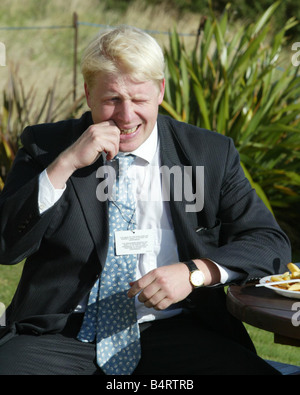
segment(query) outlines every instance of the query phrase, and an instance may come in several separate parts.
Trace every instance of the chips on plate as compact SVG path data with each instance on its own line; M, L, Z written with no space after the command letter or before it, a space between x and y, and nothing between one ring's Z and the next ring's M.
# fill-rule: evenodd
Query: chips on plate
M277 287L281 289L292 291L299 291L300 293L300 268L296 265L293 263L289 263L286 267L290 270L282 274L271 276L270 280L266 283L272 283L272 286ZM299 279L299 283L292 283L286 282L288 283L280 284L276 285L276 282L283 281L296 280L294 279Z

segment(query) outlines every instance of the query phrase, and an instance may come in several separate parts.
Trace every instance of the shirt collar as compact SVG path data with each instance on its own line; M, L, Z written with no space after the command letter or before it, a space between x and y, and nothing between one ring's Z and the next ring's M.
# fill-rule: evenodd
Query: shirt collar
M155 155L157 149L158 143L158 133L157 124L156 122L152 132L149 136L144 143L143 143L135 150L131 152L118 153L124 155L133 154L144 161L148 162L146 163L151 163ZM106 160L106 155L103 151L102 153L103 159Z
M140 145L137 149L131 152L133 154L140 158L149 163L151 163L152 159L153 159L157 149L158 140L158 136L157 123L156 123L152 132L145 142Z

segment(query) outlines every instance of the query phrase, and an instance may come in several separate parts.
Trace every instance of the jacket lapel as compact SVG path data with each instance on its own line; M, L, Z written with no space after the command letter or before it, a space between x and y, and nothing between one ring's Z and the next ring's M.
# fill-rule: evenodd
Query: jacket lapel
M171 194L169 203L173 222L175 235L177 240L179 256L181 260L191 259L194 255L198 253L192 245L196 244L197 212L187 212L186 207L192 202L186 201L185 196L182 189L180 199L174 197L175 188L179 186L174 184L174 177L170 177L170 190ZM158 119L158 130L160 142L161 163L170 169L176 165L178 173L182 175L182 186L183 182L184 166L192 166L189 162L188 157L180 141L168 123L165 117L159 116Z
M101 202L98 200L96 194L97 188L102 179L97 178L97 171L99 167L103 166L103 160L101 156L94 164L78 170L71 176L69 181L73 187L76 195L79 201L86 220L86 224L89 229L90 233L95 245L100 262L103 264L106 258L108 245L108 201ZM75 141L87 128L92 122L92 118L88 112L85 120L74 127L73 134L73 141Z
M97 187L101 180L96 177L97 169L102 165L101 161L97 161L92 165L76 171L70 179L70 181L73 186L76 195L80 203L84 215L86 219L86 224L89 229L92 238L96 247L98 256L102 265L106 258L108 243L108 208L107 201L101 203L97 198L96 193Z

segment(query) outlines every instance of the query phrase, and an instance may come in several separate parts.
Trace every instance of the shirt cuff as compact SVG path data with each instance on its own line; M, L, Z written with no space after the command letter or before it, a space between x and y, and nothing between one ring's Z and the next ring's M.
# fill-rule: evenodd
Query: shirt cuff
M38 205L40 214L42 214L47 210L50 208L59 200L66 188L66 186L62 189L55 189L49 179L46 169L40 174L39 178L39 182Z
M219 269L220 275L220 282L221 284L225 284L229 282L235 281L240 279L244 277L239 273L224 267L220 265L213 261L212 261L217 267Z

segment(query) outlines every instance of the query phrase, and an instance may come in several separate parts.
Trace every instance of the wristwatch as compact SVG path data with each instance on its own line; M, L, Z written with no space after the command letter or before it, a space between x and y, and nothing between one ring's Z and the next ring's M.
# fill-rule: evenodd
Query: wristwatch
M204 285L204 282L205 278L204 273L200 270L198 268L195 263L191 260L183 263L186 264L189 269L190 273L190 283L192 284L193 288L198 288Z

